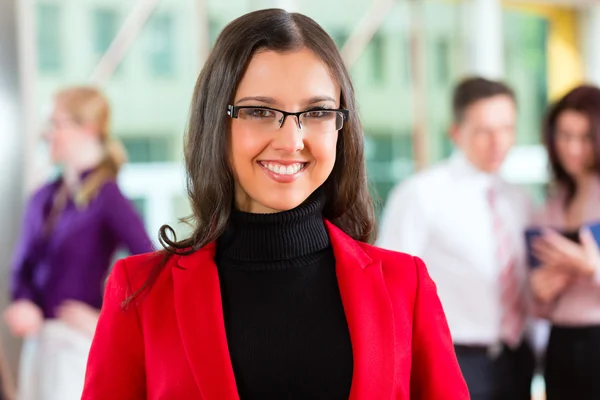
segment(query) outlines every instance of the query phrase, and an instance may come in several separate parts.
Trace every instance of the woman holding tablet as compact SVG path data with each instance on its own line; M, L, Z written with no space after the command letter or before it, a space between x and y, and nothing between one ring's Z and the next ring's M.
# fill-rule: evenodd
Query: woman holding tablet
M594 237L585 225L600 222L600 89L592 86L580 86L571 91L551 108L545 121L544 136L553 175L551 195L540 216L539 225L554 229L549 229L533 243L533 253L542 265L532 271L531 283L539 314L550 321L552 326L547 352L545 376L548 400L575 399L600 399L600 381L596 373L600 360L600 254ZM578 232L575 241L557 233L555 229L566 232L573 231Z

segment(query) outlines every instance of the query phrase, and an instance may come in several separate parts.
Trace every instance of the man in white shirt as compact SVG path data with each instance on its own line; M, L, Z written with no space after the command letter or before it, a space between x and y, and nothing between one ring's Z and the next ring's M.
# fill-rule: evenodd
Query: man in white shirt
M456 87L453 100L453 125L449 134L458 150L451 158L411 177L392 190L382 217L379 245L385 248L410 253L423 258L437 287L451 330L459 363L473 400L529 400L534 363L533 354L525 337L527 272L523 232L530 219L531 207L528 197L518 188L502 180L498 172L515 140L516 105L513 91L502 83L479 78L469 78Z

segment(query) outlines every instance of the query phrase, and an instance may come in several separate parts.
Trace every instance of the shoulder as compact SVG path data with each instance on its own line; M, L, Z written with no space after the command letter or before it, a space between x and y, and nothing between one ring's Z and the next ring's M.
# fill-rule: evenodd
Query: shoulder
M416 173L412 175L401 183L398 187L418 191L422 191L437 187L441 183L446 182L450 174L450 170L446 161L444 161Z
M29 197L26 202L25 208L23 210L24 215L26 219L35 218L33 219L41 218L40 212L49 202L56 191L58 184L57 180L53 182L47 183L36 189Z
M362 242L357 242L358 246L374 261L378 261L384 264L401 265L410 265L411 263L414 265L414 257L406 253L389 250L373 245Z
M446 163L442 162L410 176L395 186L390 193L389 198L393 201L395 199L407 197L423 198L440 189L440 185L446 184L444 183L448 181L449 170Z
M357 243L362 249L371 259L375 263L380 264L387 285L397 287L398 285L405 286L411 286L416 285L419 278L419 267L425 268L423 263L419 258L406 253L389 250L364 243Z
M120 188L115 179L107 179L102 185L98 192L98 199L102 199L110 201L115 199L119 199L124 197L124 196Z
M338 227L329 221L326 221L332 243L335 251L349 253L358 259L365 260L369 264L380 264L384 270L392 269L401 273L411 274L415 275L417 258L406 253L389 250L354 239L348 235Z
M56 190L59 184L60 183L56 180L49 182L44 184L35 190L31 195L29 199L29 204L35 204L43 202L51 196Z
M111 275L114 279L125 280L130 289L134 292L141 288L149 277L156 273L158 278L168 272L178 256L174 255L170 255L164 251L153 252L129 256L118 261L112 270Z

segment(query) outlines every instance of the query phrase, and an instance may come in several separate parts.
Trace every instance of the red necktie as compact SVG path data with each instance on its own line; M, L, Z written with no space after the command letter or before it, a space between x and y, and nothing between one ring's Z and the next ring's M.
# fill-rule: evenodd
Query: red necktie
M515 251L513 244L513 239L509 233L500 214L497 206L495 189L491 188L488 194L488 198L493 217L493 231L496 243L496 258L500 267L499 279L500 289L500 297L502 308L501 326L500 333L501 339L504 343L513 348L519 345L524 329L525 324L526 306L524 287L520 278Z

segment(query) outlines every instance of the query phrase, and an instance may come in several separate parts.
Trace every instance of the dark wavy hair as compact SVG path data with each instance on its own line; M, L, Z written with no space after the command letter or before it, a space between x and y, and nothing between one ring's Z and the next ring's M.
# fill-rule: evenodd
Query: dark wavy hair
M173 229L167 224L160 229L159 237L167 258L173 254L187 255L216 240L222 235L228 223L234 202L234 175L229 161L230 119L226 113L227 105L232 103L238 86L253 55L258 51L290 52L304 48L310 49L327 65L341 89L341 107L350 110L350 114L338 137L335 166L323 186L326 196L324 216L352 238L364 242L374 242L376 233L373 203L369 192L365 166L363 130L358 116L353 86L348 72L333 40L314 20L301 14L288 12L280 9L267 9L246 14L229 23L220 34L198 78L192 100L191 113L185 140L185 161L187 177L187 190L192 209L191 221L194 231L188 238L177 241ZM160 264L140 291L150 285L161 269Z
M574 197L577 189L575 180L569 175L560 162L557 151L556 144L556 124L559 116L565 111L569 110L576 111L583 114L589 119L590 125L590 132L594 145L594 152L595 162L594 169L596 174L600 177L600 88L590 85L581 85L572 90L550 107L543 124L543 140L548 153L551 171L555 182L557 184L566 191L566 201L565 206L568 206Z

